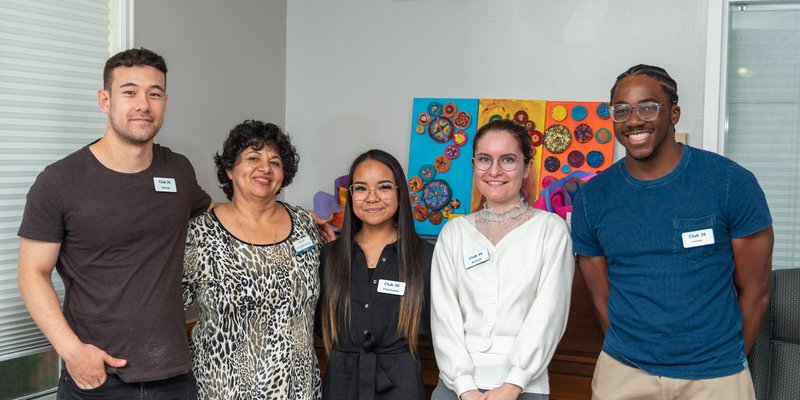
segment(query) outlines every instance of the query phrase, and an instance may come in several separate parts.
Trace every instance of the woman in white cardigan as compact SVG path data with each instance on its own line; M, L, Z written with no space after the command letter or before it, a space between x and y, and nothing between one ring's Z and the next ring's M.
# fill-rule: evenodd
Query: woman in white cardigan
M478 129L473 144L473 172L475 185L486 202L480 211L449 221L442 229L434 253L431 281L433 342L440 375L439 383L431 400L477 400L549 399L547 367L566 326L574 266L570 237L566 223L556 215L532 208L522 199L521 188L530 171L533 149L526 129L511 120L495 120Z

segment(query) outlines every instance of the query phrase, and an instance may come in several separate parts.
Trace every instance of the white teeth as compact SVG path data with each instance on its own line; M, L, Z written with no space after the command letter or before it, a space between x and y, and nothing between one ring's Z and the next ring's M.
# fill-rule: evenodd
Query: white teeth
M646 139L652 133L648 132L642 132L640 133L636 133L628 135L628 138L633 141L642 141Z

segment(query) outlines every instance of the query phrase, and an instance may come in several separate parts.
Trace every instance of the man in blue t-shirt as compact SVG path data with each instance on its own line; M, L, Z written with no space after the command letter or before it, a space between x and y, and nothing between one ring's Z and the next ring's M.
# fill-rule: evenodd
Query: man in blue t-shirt
M592 383L593 399L755 399L745 356L752 345L768 303L772 248L774 237L765 197L753 174L725 157L677 143L673 130L680 117L676 82L662 68L638 64L619 76L611 92L611 111L616 139L625 147L627 156L583 186L572 205L573 248L606 337Z

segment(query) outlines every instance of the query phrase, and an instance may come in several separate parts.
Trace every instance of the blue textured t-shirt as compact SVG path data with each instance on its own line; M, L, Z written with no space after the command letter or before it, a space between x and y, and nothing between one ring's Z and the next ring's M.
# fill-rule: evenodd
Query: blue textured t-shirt
M772 222L763 192L752 174L734 162L713 153L683 145L682 157L675 169L663 178L646 181L637 179L628 172L623 159L588 182L577 194L572 215L573 249L578 255L607 257L610 288L608 307L610 325L606 333L603 350L616 359L654 375L685 379L701 379L727 376L740 372L746 365L741 311L737 301L733 279L734 265L730 240L766 229Z

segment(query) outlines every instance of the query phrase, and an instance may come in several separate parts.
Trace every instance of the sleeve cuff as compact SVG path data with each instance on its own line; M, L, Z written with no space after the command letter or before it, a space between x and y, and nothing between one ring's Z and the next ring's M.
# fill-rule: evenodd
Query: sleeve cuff
M524 390L533 379L533 374L521 368L517 367L512 367L504 382L510 383L516 385L520 387Z
M454 391L460 399L461 394L467 391L472 390L477 390L477 386L476 386L472 375L463 375L456 378L453 383Z

